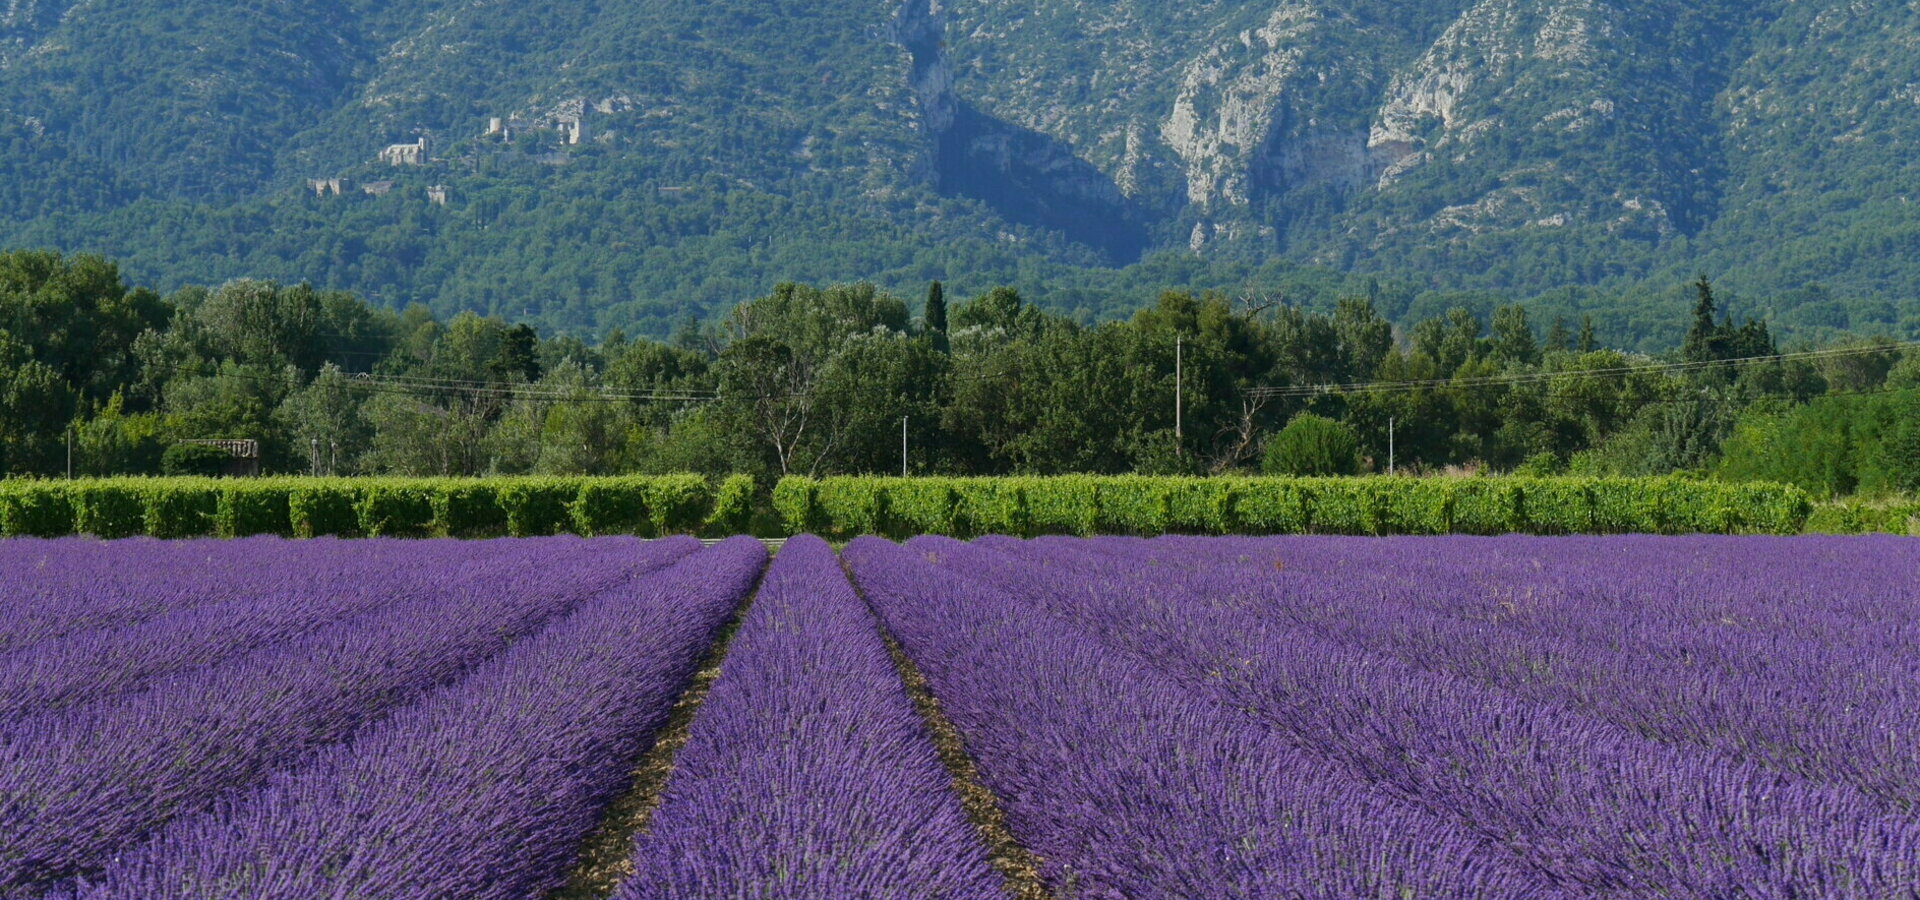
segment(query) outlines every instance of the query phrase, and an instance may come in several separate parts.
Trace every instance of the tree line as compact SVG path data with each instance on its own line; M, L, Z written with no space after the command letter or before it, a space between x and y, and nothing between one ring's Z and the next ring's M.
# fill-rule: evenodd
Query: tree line
M442 320L421 307L385 310L350 294L248 279L163 295L127 285L114 263L98 257L15 251L0 256L0 471L18 476L103 475L187 472L210 462L180 448L188 439L256 439L267 472L398 475L748 473L762 477L900 472L925 474L1218 473L1331 474L1468 471L1642 475L1681 473L1792 481L1824 495L1920 489L1920 349L1863 336L1810 353L1782 353L1764 321L1732 317L1704 277L1695 283L1692 325L1665 355L1631 354L1598 346L1593 321L1536 323L1520 305L1497 307L1487 321L1462 308L1397 329L1363 296L1312 309L1271 298L1168 291L1129 319L1088 326L1042 309L1007 287L951 303L937 282L917 304L867 285L782 285L706 324L688 323L664 342L612 333L594 343L468 312Z

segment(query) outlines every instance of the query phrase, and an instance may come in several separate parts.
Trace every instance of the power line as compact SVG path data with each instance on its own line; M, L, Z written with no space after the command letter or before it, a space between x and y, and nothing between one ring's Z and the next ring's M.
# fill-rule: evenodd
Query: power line
M1787 353L1720 360L1698 361L1559 371L1549 371L1440 379L1365 382L1334 384L1252 387L1243 392L1257 398L1299 398L1332 394L1367 394L1439 389L1516 386L1551 381L1555 379L1621 377L1643 374L1675 374L1752 363L1824 359L1877 354L1920 347L1920 341L1905 341L1878 345Z
M436 379L412 376L390 376L365 373L343 373L344 383L351 388L373 392L417 396L436 396L453 393L509 399L550 400L560 402L705 402L719 399L716 391L691 389L638 392L615 392L602 389L576 390L452 379ZM203 377L229 377L289 387L301 387L302 383L290 377L261 373L205 371L201 368L153 362L151 366Z

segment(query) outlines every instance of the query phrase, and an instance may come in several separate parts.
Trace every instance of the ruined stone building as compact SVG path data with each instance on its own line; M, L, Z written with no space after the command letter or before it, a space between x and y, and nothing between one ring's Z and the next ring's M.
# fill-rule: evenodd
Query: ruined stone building
M416 142L409 144L394 144L381 151L378 157L381 161L394 166L409 165L422 165L428 161L429 139L422 135Z

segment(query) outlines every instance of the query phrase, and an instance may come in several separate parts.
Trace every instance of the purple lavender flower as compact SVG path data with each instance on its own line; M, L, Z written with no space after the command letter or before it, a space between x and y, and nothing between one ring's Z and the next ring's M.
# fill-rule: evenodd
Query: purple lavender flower
M966 820L917 710L913 707L870 612L854 592L832 550L817 537L791 538L776 559L675 762L661 805L637 841L636 872L615 896L620 900L740 897L767 900L835 900L854 897L1004 898L1001 877L989 866L979 835Z

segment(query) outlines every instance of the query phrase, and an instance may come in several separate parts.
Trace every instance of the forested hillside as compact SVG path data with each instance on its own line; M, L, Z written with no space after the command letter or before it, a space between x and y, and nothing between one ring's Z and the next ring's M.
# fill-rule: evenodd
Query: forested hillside
M1368 295L1401 326L1461 305L1487 317L1497 304L1525 301L1537 319L1592 313L1609 344L1654 349L1685 324L1683 282L1708 271L1735 305L1794 337L1850 331L1920 334L1920 215L1911 200L1920 117L1920 11L1906 3L1569 0L1271 0L1262 4L961 0L502 2L15 0L0 7L0 245L105 252L160 289L253 276L356 291L391 309L414 303L522 318L554 331L665 333L785 282L873 282L904 293L941 278L968 294L1011 283L1040 305L1085 322L1128 315L1168 287L1264 293L1329 310L1341 296Z

